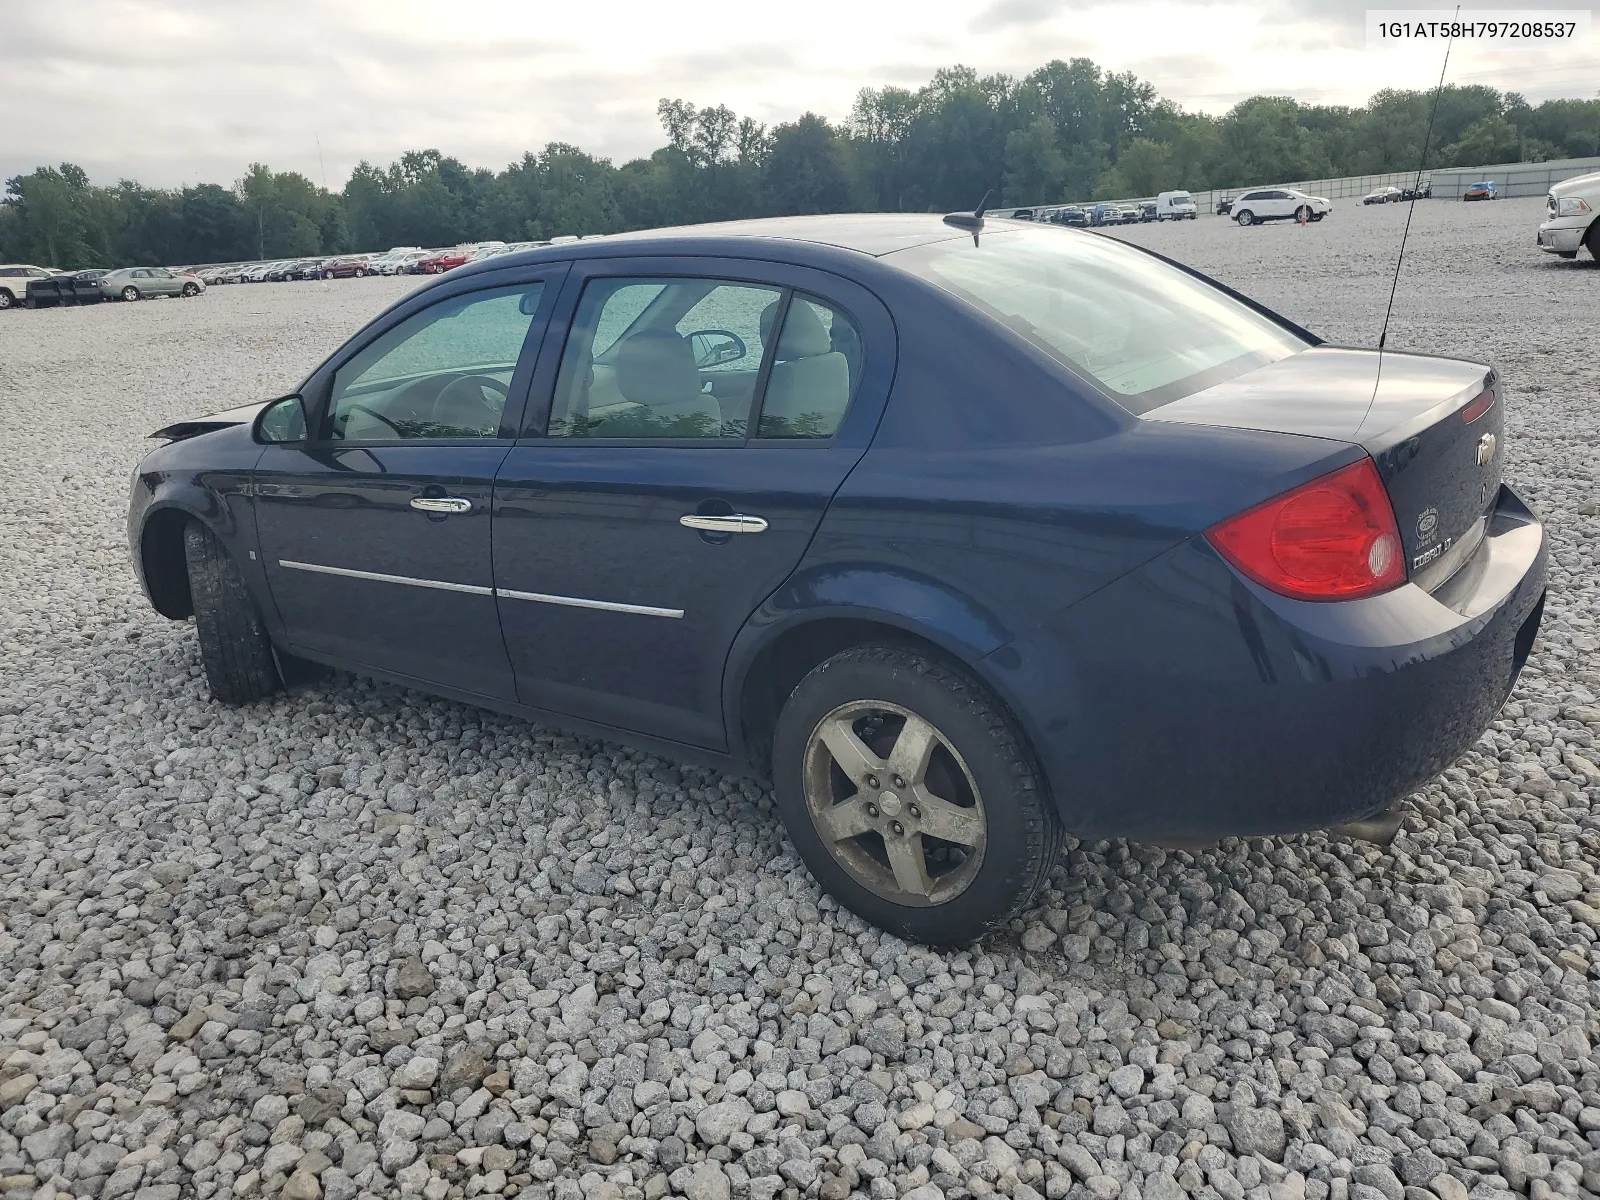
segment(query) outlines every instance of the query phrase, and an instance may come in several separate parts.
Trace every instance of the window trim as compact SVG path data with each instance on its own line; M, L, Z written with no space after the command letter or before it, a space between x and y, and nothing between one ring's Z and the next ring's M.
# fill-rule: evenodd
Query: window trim
M300 389L307 402L308 430L315 431L302 446L308 450L378 449L402 446L432 447L475 446L514 442L527 412L529 393L544 351L544 341L558 311L571 261L558 261L528 272L527 268L472 275L466 279L423 288L403 298L366 325L312 372ZM514 367L499 428L493 436L466 438L431 438L342 440L324 437L336 374L376 341L430 307L476 293L536 285L545 287L520 349Z

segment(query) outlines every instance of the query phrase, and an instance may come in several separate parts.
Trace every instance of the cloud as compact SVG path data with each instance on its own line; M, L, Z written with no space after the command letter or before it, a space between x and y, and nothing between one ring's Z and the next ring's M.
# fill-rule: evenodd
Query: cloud
M359 160L386 164L404 150L434 147L471 165L498 168L551 141L566 141L618 162L649 153L664 141L654 108L663 95L717 105L774 125L807 111L842 120L862 86L920 87L940 67L964 62L981 73L1025 74L1053 58L1088 56L1110 71L1132 70L1187 107L1216 112L1255 92L1288 93L1332 103L1358 103L1402 74L1426 76L1425 64L1366 52L1360 44L1363 6L1334 0L1270 0L1266 7L1240 0L1089 0L1069 6L1064 0L924 0L910 21L902 0L807 0L804 21L791 9L752 7L735 18L642 0L610 0L605 6L529 4L524 0L80 0L50 3L0 0L0 74L23 82L7 92L0 127L0 178L63 160L81 163L99 183L127 176L155 186L236 179L253 160L339 186ZM1576 52L1526 70L1515 56L1466 52L1451 69L1530 94L1591 95Z
M1065 6L1063 0L996 0L972 20L973 30L986 29L995 30L1013 26L1027 26L1039 24L1057 15Z

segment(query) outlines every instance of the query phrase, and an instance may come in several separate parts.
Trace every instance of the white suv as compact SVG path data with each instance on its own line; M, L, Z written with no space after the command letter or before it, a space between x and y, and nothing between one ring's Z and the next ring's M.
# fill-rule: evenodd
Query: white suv
M1296 190L1284 188L1269 188L1245 192L1232 201L1231 214L1241 227L1272 220L1299 219L1303 210L1308 220L1319 221L1331 210L1331 202L1325 198L1309 196Z
M1580 246L1586 246L1595 259L1600 260L1600 172L1567 179L1554 185L1547 196L1547 220L1539 226L1537 243L1541 249L1569 259L1575 257Z
M37 266L17 264L0 264L0 310L22 305L26 300L28 282L32 279L50 278L58 272Z

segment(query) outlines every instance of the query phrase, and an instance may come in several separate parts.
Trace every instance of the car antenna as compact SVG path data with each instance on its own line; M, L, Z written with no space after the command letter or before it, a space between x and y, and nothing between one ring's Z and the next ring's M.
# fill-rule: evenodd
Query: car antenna
M976 244L978 236L984 225L984 215L988 201L993 192L992 188L985 192L976 209L971 213L960 212L947 214L943 219L945 223L959 228L971 230Z
M1387 304L1378 342L1378 358L1371 404L1375 403L1379 387L1387 332L1402 266L1412 217L1421 183L1422 172L1425 167L1435 119L1447 70L1454 26L1453 21L1448 35L1444 60L1433 100L1408 209ZM1455 8L1455 16L1459 18L1460 4Z

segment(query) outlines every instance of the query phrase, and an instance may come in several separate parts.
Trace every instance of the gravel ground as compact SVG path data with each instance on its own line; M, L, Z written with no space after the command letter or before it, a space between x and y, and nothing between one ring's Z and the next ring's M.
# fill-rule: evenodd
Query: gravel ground
M1405 829L1390 850L1317 836L1238 842L1195 855L1113 843L1073 846L1039 906L1007 936L961 954L934 954L869 929L822 897L784 841L769 794L757 785L348 677L241 711L208 702L190 629L155 617L136 592L123 539L124 485L147 432L167 420L277 393L411 280L220 287L201 299L5 315L0 321L0 425L9 498L0 520L0 979L0 1195L15 1197L393 1196L658 1197L1084 1197L1099 1200L1414 1200L1600 1193L1600 884L1597 853L1596 463L1600 361L1591 313L1600 268L1535 252L1538 201L1418 205L1390 345L1489 357L1510 381L1510 474L1552 521L1552 590L1541 641L1502 720L1455 766L1412 798ZM1237 285L1336 340L1374 341L1404 209L1342 205L1321 225L1243 230L1217 219L1127 231Z

